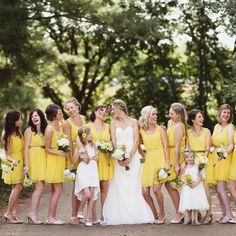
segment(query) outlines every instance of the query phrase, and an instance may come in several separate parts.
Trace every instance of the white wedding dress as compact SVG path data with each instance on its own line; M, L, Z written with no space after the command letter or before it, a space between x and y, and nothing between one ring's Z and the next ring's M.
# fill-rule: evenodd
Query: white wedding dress
M103 225L135 224L152 223L154 222L154 216L149 206L146 202L142 195L141 180L141 170L140 157L138 151L129 164L129 170L125 170L125 167L120 165L116 160L115 165L114 175L109 187L108 193L103 207L103 216L104 218ZM119 127L117 127L115 131L117 146L118 147L124 144L126 145L127 150L131 150L133 145L134 132L132 127L128 127L124 130Z

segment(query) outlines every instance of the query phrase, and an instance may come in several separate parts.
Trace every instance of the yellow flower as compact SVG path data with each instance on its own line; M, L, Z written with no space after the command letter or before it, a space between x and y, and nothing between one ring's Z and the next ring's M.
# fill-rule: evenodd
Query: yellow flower
M82 138L85 139L87 138L87 135L84 131L82 134Z

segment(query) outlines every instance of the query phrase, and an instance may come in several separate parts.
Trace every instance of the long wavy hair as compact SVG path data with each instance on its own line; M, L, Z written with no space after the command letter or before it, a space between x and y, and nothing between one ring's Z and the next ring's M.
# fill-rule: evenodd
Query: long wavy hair
M41 121L40 128L41 133L43 133L44 135L45 131L45 130L47 126L47 122L44 114L39 108L37 108L33 109L30 113L28 123L28 124L31 128L32 131L36 133L37 133L37 127L33 124L32 117L33 113L36 112L39 116Z
M18 137L22 138L22 135L18 126L17 128L15 124L20 118L21 114L19 111L15 110L8 111L5 117L4 130L3 141L4 149L7 150L7 144L12 134L15 132Z

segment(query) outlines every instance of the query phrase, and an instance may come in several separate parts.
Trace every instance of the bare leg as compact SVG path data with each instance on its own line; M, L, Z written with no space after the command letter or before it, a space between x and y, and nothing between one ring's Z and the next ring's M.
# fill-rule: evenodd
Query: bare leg
M104 181L100 181L100 187L101 193L100 191L101 196L100 194L101 200L101 217L102 221L103 219L102 211L103 207L108 191L109 181L107 180L102 180Z
M165 185L166 188L170 196L172 201L175 208L176 214L175 220L176 218L176 220L181 218L182 214L179 211L179 200L180 202L179 192L175 189L172 188L170 184L170 182L166 182Z
M227 193L226 192L225 185L225 181L217 181L217 192L219 196L220 201L222 210L222 214L226 213L225 214L225 217L223 217L229 219L233 217L230 207L230 205Z
M161 221L165 218L164 200L163 195L161 190L162 186L162 184L158 184L153 186L153 191L156 197L159 207L159 215L158 220Z
M92 215L93 202L94 192L94 187L91 187L89 188L90 192L90 197L88 198L87 211L86 220L87 220L91 219Z
M55 183L51 184L52 186L50 199L49 204L48 219L56 218L56 214L57 206L59 199L63 191L63 183Z
M143 196L146 201L150 207L154 215L155 219L158 219L158 213L155 206L152 198L150 194L150 187L143 187L142 190Z
M35 187L34 191L32 195L31 204L30 215L36 222L38 219L38 213L40 201L41 196L44 186L44 182L37 182L39 183L35 183Z
M76 195L74 194L75 188L75 182L73 182L72 195L71 195L72 211L71 216L70 223L74 225L78 225L80 222L78 218L77 219L77 214L79 210L80 201L78 200Z

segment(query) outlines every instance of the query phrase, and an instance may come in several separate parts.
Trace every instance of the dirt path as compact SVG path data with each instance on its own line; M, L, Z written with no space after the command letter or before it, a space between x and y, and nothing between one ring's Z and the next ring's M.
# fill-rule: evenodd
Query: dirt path
M133 225L111 226L102 227L101 225L88 228L83 225L75 226L68 224L60 226L44 225L33 225L27 224L26 216L28 211L30 202L29 199L20 201L20 218L24 220L25 224L20 225L2 224L0 226L0 236L12 235L17 236L21 235L28 236L34 236L38 235L49 236L53 235L62 236L69 236L73 235L80 236L96 236L100 235L105 236L141 236L162 235L166 236L190 235L192 236L197 235L213 235L215 236L224 234L225 235L235 235L236 229L236 225L229 224L225 225L221 225L217 223L207 226L177 225L172 225L169 223L173 216L173 207L167 192L163 190L165 198L167 221L165 225ZM70 203L70 198L72 185L70 183L66 183L64 187L64 193L60 200L58 208L58 217L69 223L70 211L71 210ZM49 185L47 185L43 194L41 204L40 215L44 222L47 215L48 203L50 190ZM214 219L216 219L220 214L218 202L215 196L213 198L213 209ZM98 207L98 213L100 212L99 205ZM2 216L4 211L0 211ZM234 213L236 215L235 210Z

